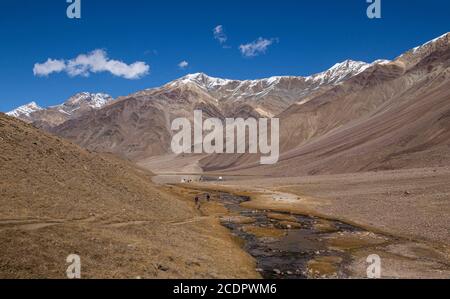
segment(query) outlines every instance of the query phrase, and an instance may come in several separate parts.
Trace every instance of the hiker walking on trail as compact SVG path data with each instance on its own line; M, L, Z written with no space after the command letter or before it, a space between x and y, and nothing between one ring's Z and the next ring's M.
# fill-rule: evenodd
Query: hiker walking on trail
M196 196L195 199L195 204L198 210L199 208L200 210L200 201L198 196Z

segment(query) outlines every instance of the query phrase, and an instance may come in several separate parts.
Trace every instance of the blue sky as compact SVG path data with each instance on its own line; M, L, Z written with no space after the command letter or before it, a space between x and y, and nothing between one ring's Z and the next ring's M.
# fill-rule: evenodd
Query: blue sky
M212 76L240 79L251 79L282 75L308 75L322 71L345 59L361 60L369 62L382 58L391 59L411 48L450 31L450 0L382 0L382 19L372 21L366 17L367 0L322 0L318 1L286 0L271 1L265 0L236 0L218 1L196 0L187 1L109 0L82 0L82 20L67 19L66 12L67 4L65 0L0 0L0 111L7 111L33 100L44 106L60 103L75 93L82 91L110 93L114 97L161 85L189 73L204 72ZM68 64L81 54L88 54L97 49L102 50L108 66L86 76L88 71L73 77L65 71L44 76L36 76L33 71L35 63L44 63L50 58ZM142 62L136 66L138 78L125 78L135 62ZM214 36L213 29L222 24L225 35ZM246 57L239 48L245 44L246 54L256 54L252 57ZM185 60L189 65L182 70L178 65ZM149 66L149 72L145 75L144 69L138 67ZM118 62L123 62L123 68L116 68ZM264 54L254 49L266 48ZM254 47L259 39L259 47Z

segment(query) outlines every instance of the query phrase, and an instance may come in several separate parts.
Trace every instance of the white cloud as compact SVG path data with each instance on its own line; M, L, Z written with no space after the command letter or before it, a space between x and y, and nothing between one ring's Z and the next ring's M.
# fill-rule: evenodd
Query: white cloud
M253 57L257 56L261 54L265 54L269 46L270 46L274 43L279 41L275 38L270 39L266 39L261 37L256 40L250 43L245 44L241 45L240 46L239 48L243 56L248 57Z
M48 76L49 74L61 72L65 70L66 66L65 62L62 60L58 60L48 59L45 63L39 64L35 64L33 71L34 75L39 76Z
M214 38L219 41L220 44L225 44L228 39L227 35L225 34L224 27L221 25L217 25L213 30Z
M179 63L178 66L179 68L183 70L187 68L189 65L190 64L186 61L183 61Z
M68 75L73 77L78 76L88 76L92 73L108 72L115 76L121 77L127 79L138 79L148 74L151 68L146 63L138 61L129 65L121 61L109 59L105 50L95 50L88 54L80 54L75 58L67 61L61 60L55 60L49 59L46 63L40 64L35 64L34 69L34 74L37 76L47 76L53 73L65 71Z

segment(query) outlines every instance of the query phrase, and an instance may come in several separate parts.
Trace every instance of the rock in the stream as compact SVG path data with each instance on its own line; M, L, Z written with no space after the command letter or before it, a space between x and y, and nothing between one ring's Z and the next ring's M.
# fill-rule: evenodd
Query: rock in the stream
M302 227L302 225L300 223L287 221L281 221L275 226L282 229L301 229Z

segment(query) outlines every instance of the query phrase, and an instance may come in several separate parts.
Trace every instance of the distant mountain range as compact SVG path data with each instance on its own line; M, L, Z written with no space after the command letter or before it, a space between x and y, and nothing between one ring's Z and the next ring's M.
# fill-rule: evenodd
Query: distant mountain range
M281 76L258 80L248 80L244 81L214 78L202 73L190 74L168 84L161 88L173 90L177 88L181 88L187 85L193 85L212 95L214 97L223 102L228 101L237 101L262 99L270 95L284 96L287 98L294 98L289 102L294 102L299 95L306 95L322 87L336 85L360 73L372 65L380 63L388 63L384 60L377 61L372 64L358 61L348 60L335 65L327 71L307 77L283 77ZM52 126L59 125L69 119L78 117L91 110L97 110L102 108L114 100L109 94L83 92L73 96L61 105L54 106L47 108L43 108L34 102L27 104L5 114L19 118L29 123L40 122L47 122ZM49 114L52 114L53 118L62 121L57 121L51 120ZM258 110L264 114L264 109ZM158 89L151 89L147 91L160 90Z
M75 95L68 99L67 101L60 105L50 107L45 109L39 106L34 102L27 104L7 113L6 114L20 119L28 123L34 123L42 127L51 127L62 124L66 121L80 116L90 111L100 109L113 101L113 99L110 95L99 93L94 94L86 92L82 92Z
M337 64L327 71L307 77L286 76L244 81L214 78L202 73L188 75L158 88L147 89L115 100L106 95L78 94L62 105L44 109L33 103L16 109L9 114L73 141L84 147L101 152L111 152L139 162L150 157L170 154L170 143L172 135L170 124L173 119L179 117L192 117L192 110L202 109L206 117L279 117L281 124L281 162L274 166L263 167L254 162L260 158L253 155L214 155L203 157L199 163L204 170L230 170L242 173L261 173L282 176L304 173L309 174L373 170L449 164L450 120L450 61L449 32L423 45L410 50L392 61L379 60L369 64L350 60Z
M320 94L346 80L355 76L372 65L361 62L347 61L336 65L323 73L308 77L274 77L266 79L241 81L216 78L210 77L202 73L188 75L158 88L149 89L118 99L115 103L100 110L91 112L52 128L52 132L73 140L83 146L99 151L108 151L136 160L156 155L166 154L170 152L170 143L172 134L170 126L171 120L178 117L192 118L193 110L203 110L205 117L215 117L223 119L227 117L272 117L281 113L292 105L314 94Z

